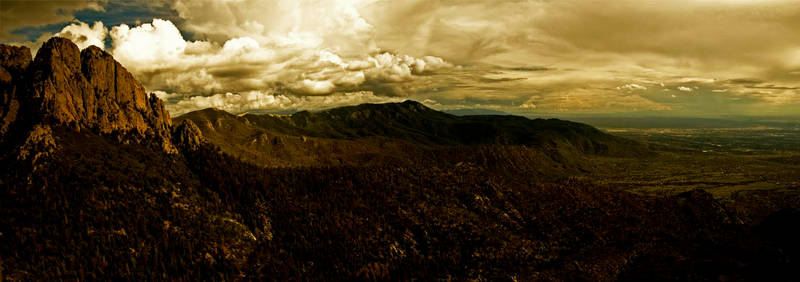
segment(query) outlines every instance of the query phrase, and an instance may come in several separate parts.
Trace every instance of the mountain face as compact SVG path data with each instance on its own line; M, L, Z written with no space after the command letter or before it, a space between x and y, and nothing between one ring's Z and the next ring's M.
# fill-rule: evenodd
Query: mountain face
M207 142L199 128L190 120L185 120L178 124L175 128L173 133L174 139L174 143L179 145L183 151L195 151L199 150L202 146L206 145L206 141Z
M302 111L283 119L269 115L259 116L245 114L244 118L255 124L261 124L267 128L273 128L278 122L287 125L276 127L283 129L294 127L285 134L300 133L315 137L332 138L359 138L375 136L381 136L428 145L533 145L542 146L548 143L568 143L583 153L598 153L606 151L602 142L622 141L586 125L553 119L549 120L538 119L532 120L517 116L456 116L433 110L416 101L406 101L402 103L368 104L339 108L317 112Z
M246 114L236 116L219 110L209 109L192 112L175 118L175 123L189 120L196 124L209 141L228 153L258 165L276 166L328 165L341 163L360 165L376 162L412 160L411 163L440 163L445 157L432 160L428 156L455 156L448 162L491 162L511 164L536 163L539 171L548 167L579 166L580 158L587 154L635 156L649 154L644 145L609 135L587 125L554 119L531 119L515 116L456 116L433 110L413 100L400 103L368 104L338 108L316 112L301 111L292 115L262 115ZM481 159L457 158L466 155L455 152L470 147L486 157Z
M45 42L31 62L28 49L3 46L2 52L10 55L2 63L2 67L8 71L13 87L10 93L3 93L8 109L3 108L4 122L1 128L8 128L18 120L28 126L34 124L66 126L76 130L87 130L98 133L118 135L123 140L137 142L147 140L160 142L165 151L175 151L170 142L171 120L162 102L153 95L148 96L139 82L109 54L93 46L80 51L76 45L67 39L55 37Z
M560 120L534 120L510 116L454 116L436 111L415 102L354 106L288 116L234 115L209 108L171 119L158 98L146 95L141 85L108 54L93 46L81 51L67 39L53 38L46 42L32 60L27 48L0 45L0 130L0 280L561 280L598 281L621 280L776 280L794 273L800 258L793 230L780 228L800 223L796 210L768 214L772 210L799 204L797 195L780 195L780 203L764 194L757 209L766 216L762 225L748 226L741 224L742 211L732 210L703 189L671 196L647 197L580 178L583 156L594 154L612 158L649 157L646 146L603 133L589 126Z

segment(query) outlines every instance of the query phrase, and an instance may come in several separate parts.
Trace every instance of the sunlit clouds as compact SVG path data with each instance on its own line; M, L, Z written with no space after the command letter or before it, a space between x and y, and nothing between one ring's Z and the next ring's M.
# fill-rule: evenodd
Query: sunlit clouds
M649 113L659 115L795 114L800 106L800 21L800 6L794 1L716 1L688 0L655 2L622 0L610 4L600 1L421 1L390 1L368 0L332 1L177 0L146 2L153 9L169 9L174 18L153 17L111 26L95 18L39 17L24 19L11 13L37 8L45 13L68 14L86 10L101 16L110 2L43 2L29 5L16 1L11 6L3 4L4 41L35 47L52 34L70 38L82 48L93 45L106 48L150 90L169 94L168 107L174 114L211 106L233 111L277 111L324 108L352 103L414 99L440 109L480 107L527 115L562 113ZM48 33L21 35L26 26L52 25L60 22L64 25Z

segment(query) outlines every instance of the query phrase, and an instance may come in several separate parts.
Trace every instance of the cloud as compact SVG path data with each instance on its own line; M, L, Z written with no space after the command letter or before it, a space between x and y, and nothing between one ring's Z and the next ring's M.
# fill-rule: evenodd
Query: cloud
M612 7L602 2L567 0L563 1L405 1L401 3L380 0L372 5L370 13L362 13L376 29L377 45L412 54L433 54L465 65L482 63L513 67L522 62L533 62L537 65L556 66L560 69L575 69L572 85L552 84L542 86L550 91L561 91L563 87L591 87L596 81L584 79L592 75L596 80L619 81L663 81L669 84L692 84L684 87L726 87L722 80L749 77L762 81L791 83L797 79L789 74L800 69L800 40L791 34L800 27L800 7L793 1L717 1L689 0L669 1L655 5L633 0L617 1ZM749 95L762 100L762 95L732 90L731 95ZM531 75L526 80L529 84L548 77Z
M33 1L11 0L3 0L0 6L0 37L5 41L12 41L23 42L27 39L12 32L24 27L38 27L50 24L54 24L68 22L74 19L73 12L84 10L94 10L99 11L103 10L103 4L107 1L99 0L73 1L51 1L41 0Z
M167 104L167 108L174 117L194 110L212 107L234 113L253 111L261 112L266 111L312 110L367 103L376 103L399 102L404 99L378 96L371 92L365 91L342 93L335 93L324 96L298 96L259 91L250 91L239 93L227 93L208 96L196 96L181 100L177 103ZM164 92L159 92L160 97L171 97L178 96L178 94L168 94Z
M426 56L422 58L416 58L406 55L395 55L388 53L381 53L368 58L366 63L359 62L355 63L362 66L372 66L365 69L368 77L375 80L393 82L399 82L412 80L414 75L420 75L433 72L444 69L453 68L452 64L446 62L440 58L430 56Z
M113 44L113 51L115 58L130 68L136 71L147 72L152 72L165 67L170 67L176 63L174 59L182 55L189 44L185 41L177 28L170 21L155 19L151 23L147 23L132 28L124 24L112 28L110 34Z
M522 67L511 67L507 68L508 70L517 71L525 71L532 72L545 71L552 70L551 68L540 66L524 66Z
M800 6L790 0L737 1L675 0L654 5L635 0L620 0L611 5L595 1L489 1L418 0L398 1L362 0L325 1L313 0L162 0L152 7L169 8L171 21L142 19L149 23L110 27L110 51L150 89L173 93L170 104L191 97L257 92L296 97L328 96L365 91L379 97L406 97L420 100L431 99L445 107L472 104L496 107L504 111L550 110L591 112L626 111L637 109L695 109L703 114L721 109L703 101L706 96L724 101L735 98L754 107L781 105L790 110L799 97L800 37L793 36L800 27ZM115 2L46 1L26 7L42 7L41 11L62 22L70 22L75 11L89 7L126 7ZM74 37L102 38L96 27L76 22L69 31ZM3 2L3 27L47 24L51 20L42 18L18 25L7 20L10 6ZM677 90L705 94L691 99L669 99L670 94ZM48 12L62 10L61 16ZM17 17L14 22L28 21Z
M615 89L620 90L626 90L630 91L639 90L647 90L648 88L644 86L637 84L627 84L625 85L619 86Z
M414 93L427 81L426 77L456 67L441 58L430 56L416 57L386 52L379 52L351 57L344 57L326 48L291 41L257 39L252 37L235 37L220 43L212 41L187 41L171 21L156 19L151 22L132 27L125 25L113 27L110 34L113 44L113 55L142 81L147 89L159 90L160 96L168 98L168 108L176 114L211 106L232 111L246 111L261 108L280 110L313 106L326 107L323 103L334 105L365 102L392 101Z
M261 91L281 89L290 91L297 95L325 95L348 89L356 88L368 81L411 82L417 77L454 67L440 58L428 56L420 58L389 53L365 54L358 58L348 59L328 50L283 42L262 43L251 37L241 37L229 39L220 45L209 41L186 41L177 28L169 21L156 19L152 22L133 27L122 25L112 28L110 33L113 43L113 55L141 80L148 89L161 90L186 94L209 94L224 91Z
M105 40L108 34L108 30L104 26L102 22L96 21L93 26L89 26L87 23L77 22L71 24L63 28L60 32L55 34L54 36L64 37L73 41L81 49L83 49L93 45L105 50Z
M422 103L429 107L438 107L436 108L443 106L435 100L431 99L425 99L420 103Z
M186 19L185 29L206 38L219 42L236 37L252 37L260 43L274 43L290 45L302 45L308 48L322 47L344 56L364 54L377 50L373 38L373 27L360 14L359 7L374 1L357 1L353 0L337 1L295 0L237 1L204 0L175 0L173 6L182 18Z
M93 45L105 50L105 40L108 36L108 31L102 22L98 21L91 25L76 20L62 28L58 33L43 33L36 39L31 41L13 42L8 42L7 44L24 46L29 48L34 56L45 41L54 36L64 37L73 41L81 49Z
M695 83L706 84L711 84L716 82L716 80L712 78L691 77L682 77L684 78L675 79L671 82L680 83L690 83L697 84Z
M533 95L518 107L524 110L534 110L541 113L566 112L591 112L600 110L607 112L622 112L654 110L658 111L669 110L669 106L663 105L644 98L638 95L623 95L615 91L600 89L577 88L575 89L569 89L543 95Z

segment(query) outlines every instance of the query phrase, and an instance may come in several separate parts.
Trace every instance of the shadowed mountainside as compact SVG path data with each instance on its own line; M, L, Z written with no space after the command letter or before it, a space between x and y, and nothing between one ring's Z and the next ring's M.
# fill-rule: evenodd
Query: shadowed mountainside
M500 149L510 154L519 156L535 154L540 161L528 162L532 165L579 167L581 155L592 154L625 156L646 155L648 151L645 145L609 135L587 125L554 119L531 119L515 116L456 116L433 110L415 101L407 101L402 103L370 104L338 108L316 112L301 111L292 115L234 115L214 109L199 110L175 118L176 124L188 120L197 125L207 139L227 153L259 165L276 166L339 164L363 165L376 162L411 160L415 163L435 161L429 158L434 151L439 155L459 155L445 152L455 150L475 150L491 154L507 154L489 151ZM506 158L506 162L513 163L515 158ZM469 160L453 159L453 163Z
M635 145L633 143L604 133L588 125L553 119L538 119L532 120L517 116L455 116L431 109L417 102L408 100L402 103L374 104L366 104L338 108L316 112L302 111L289 116L244 114L239 118L253 126L287 135L343 139L352 139L378 136L408 141L425 145L540 145L559 143L566 143L576 148L583 153L608 153L612 150L611 146ZM189 113L175 120L192 119L197 122L204 118L233 118L212 110L202 110L198 112Z

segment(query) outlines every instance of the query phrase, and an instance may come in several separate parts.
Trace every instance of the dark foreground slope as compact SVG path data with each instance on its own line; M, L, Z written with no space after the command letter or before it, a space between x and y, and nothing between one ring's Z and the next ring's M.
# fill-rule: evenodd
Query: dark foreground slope
M432 112L413 103L363 106L276 119L273 125L204 110L205 119L171 121L156 97L148 96L108 54L93 48L80 51L69 41L56 38L45 43L32 63L27 50L0 45L2 57L3 91L3 126L0 168L0 280L433 280L437 279L536 280L774 280L785 277L797 266L797 245L790 240L798 233L780 226L797 226L799 216L792 210L772 214L754 229L739 222L740 211L728 210L707 193L699 190L668 197L643 197L567 177L569 154L601 153L596 145L623 142L605 135L594 136L590 128L564 132L546 128L506 129L507 121L486 121L487 117L459 118ZM465 138L454 124L466 122L494 128L495 137ZM251 160L235 154L261 148L273 149ZM371 118L345 117L369 108ZM357 130L396 121L389 129ZM275 147L251 147L252 139ZM560 177L539 177L556 172Z

